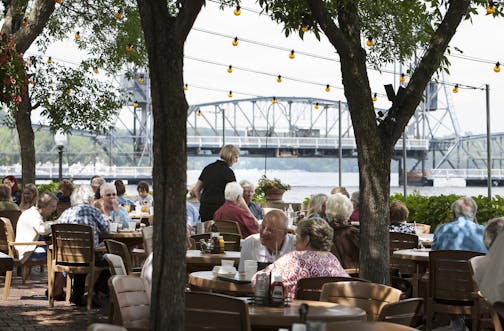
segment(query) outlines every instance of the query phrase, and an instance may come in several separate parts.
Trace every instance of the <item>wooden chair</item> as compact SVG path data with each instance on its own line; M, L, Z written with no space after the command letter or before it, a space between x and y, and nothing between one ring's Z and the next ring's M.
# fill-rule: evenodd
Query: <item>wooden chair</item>
M212 330L233 331L238 330L247 331L251 330L250 320L247 303L243 300L238 298L225 295L206 292L194 292L186 292L185 321L185 331L195 331Z
M228 251L240 251L240 247L241 235L240 235L233 233L222 233L221 231L220 235L222 235L224 239L225 243L225 250ZM210 237L210 233L202 233L204 234L200 234L192 235L191 237L195 242L195 249L199 250L201 248L200 245L200 240L203 239L207 242Z
M241 238L243 236L242 235L240 227L238 222L237 221L227 220L214 220L216 226L219 231L219 232L230 233L234 233L239 234Z
M31 266L43 266L47 265L47 259L37 260L26 260L24 261L20 259L15 249L15 245L26 246L37 246L35 245L43 246L47 245L45 241L22 242L15 243L15 236L11 222L8 218L2 217L0 219L0 247L6 247L7 253L12 259L14 269L20 266L21 270L22 282L24 285L29 276ZM3 300L7 300L9 295L12 278L12 270L7 270L5 276L5 280L3 296Z
M108 283L109 286L111 299L116 313L118 325L122 325L130 331L133 330L149 330L150 312L150 294L147 290L147 285L145 279L133 276L121 276L117 275L109 278Z
M66 209L71 208L71 203L69 202L59 202L58 201L57 206L55 213L55 219L58 219L61 215Z
M458 314L470 315L472 318L472 330L478 330L479 316L479 305L478 290L475 286L470 267L469 259L476 256L482 255L482 253L470 251L452 250L442 250L438 251L431 251L429 255L429 268L430 272L429 281L429 296L426 303L426 331L432 331L433 313Z
M4 210L0 211L0 217L4 217L9 219L11 223L13 230L14 236L15 236L17 229L17 223L20 216L22 212L19 210ZM7 249L3 252L7 253L8 250ZM3 251L1 248L0 251Z
M152 254L153 248L153 239L154 227L152 226L146 226L148 227L143 227L141 231L142 231L143 245L144 245L145 255L146 256L150 255L151 252Z
M409 326L413 326L413 322L418 316L423 302L423 298L411 298L409 299L401 300L397 302L387 304L383 306L377 319L379 321L389 322Z
M397 250L408 249L413 249L418 248L418 240L419 240L417 235L401 233L391 232L390 235L390 239L389 243L390 247L390 267L399 269L401 275L410 277L417 273L416 266L413 262L406 260L393 257L393 252Z
M104 258L107 262L109 266L109 270L112 276L116 275L120 275L123 276L128 275L122 257L118 255L110 253L104 254Z
M296 286L295 295L295 299L302 300L306 300L319 301L322 289L322 286L326 283L338 282L343 281L362 281L367 282L367 280L362 279L358 278L338 277L314 277L310 278L305 278L299 279Z
M54 298L52 294L54 289L55 277L56 272L67 272L66 293L66 303L69 305L71 289L71 279L68 274L87 274L87 285L88 291L86 308L88 312L91 310L95 274L107 268L95 266L95 250L93 228L87 225L71 224L54 224L51 226L53 243L48 268L48 294L50 307L54 307Z
M349 306L358 307L366 311L368 321L372 321L376 320L383 306L387 304L399 301L401 293L401 291L392 287L375 283L358 281L348 281L344 282L328 283L323 285L321 294L320 301L327 301Z
M122 242L110 239L105 239L104 241L107 251L107 253L116 255L122 258L125 269L127 274L131 275L135 272L139 272L140 270L133 268L132 263L132 258L127 246L127 245Z

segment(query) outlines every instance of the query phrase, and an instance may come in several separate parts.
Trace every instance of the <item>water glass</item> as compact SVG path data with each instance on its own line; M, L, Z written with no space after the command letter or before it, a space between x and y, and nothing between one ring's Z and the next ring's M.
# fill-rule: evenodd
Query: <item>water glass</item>
M110 224L109 222L109 232L117 232L118 227L118 223L111 222Z
M253 275L257 272L258 266L257 261L255 260L245 260L244 263L244 268L245 276L247 279L251 279Z
M131 221L129 222L129 226L128 230L131 231L135 231L136 227L136 223L135 221Z

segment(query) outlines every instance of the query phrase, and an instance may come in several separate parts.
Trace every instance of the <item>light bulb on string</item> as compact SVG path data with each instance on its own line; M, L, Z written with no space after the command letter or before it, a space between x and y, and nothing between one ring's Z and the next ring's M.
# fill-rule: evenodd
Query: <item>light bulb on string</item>
M133 45L130 43L125 46L125 51L129 53L130 52L133 50Z
M99 101L104 101L105 100L105 96L104 95L100 95L99 99L101 100Z
M315 109L319 109L319 104L317 101L314 106Z
M232 73L233 72L232 65L229 65L228 69L227 70L228 73Z
M234 11L234 15L236 16L239 16L241 13L241 8L238 4L238 7L237 5Z
M453 93L458 93L459 91L459 86L457 83L452 90Z
M277 102L277 101L276 97L273 97L272 100L272 104L276 104Z
M308 26L303 24L301 27L301 31L304 33L306 33L309 29L309 27Z
M295 51L293 50L292 49L289 55L289 57L290 59L294 59L295 57Z
M493 69L494 72L499 73L501 69L500 66L500 62L496 62L496 63Z
M145 80L145 78L143 74L138 77L138 82L141 84L143 84Z
M99 73L99 71L98 67L94 67L93 70L94 73L97 74Z
M331 90L330 86L328 83L325 88L326 93L327 92L330 92Z
M53 63L52 57L50 55L47 60L48 65L49 64Z
M201 110L198 110L196 114L198 117L201 117L202 113Z
M55 0L55 3L60 4L62 3L62 0Z
M366 44L369 48L370 47L374 45L373 38L374 37L368 36L367 39Z
M183 91L187 91L189 89L188 84L185 84L183 89L185 90Z
M232 42L233 47L234 46L238 46L238 37L235 37Z
M486 15L491 15L495 13L495 7L492 1L491 1L487 7L486 8Z
M399 79L400 83L404 83L406 79L405 76L405 75L406 74L402 73L401 72L400 77Z
M75 40L78 41L80 40L81 36L80 37L80 33L81 32L77 31L74 36Z
M282 81L282 77L283 76L279 75L278 74L276 82L277 81L279 83L283 82Z
M377 100L377 93L374 93L372 99L373 102L376 102Z
M120 8L114 15L114 17L117 21L118 20L122 19L123 16L122 11Z
M138 101L135 100L133 103L133 108L135 109L139 107Z
M28 26L28 22L27 18L23 18L23 20L21 24L24 28L25 27Z
M231 98L233 97L233 94L231 90L230 90L228 94L228 97Z

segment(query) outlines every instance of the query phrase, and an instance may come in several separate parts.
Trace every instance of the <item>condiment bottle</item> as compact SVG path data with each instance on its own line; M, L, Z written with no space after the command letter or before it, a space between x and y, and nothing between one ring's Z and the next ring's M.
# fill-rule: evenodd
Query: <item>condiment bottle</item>
M281 275L278 275L274 276L274 281L271 286L271 297L270 302L272 306L282 306L284 303L284 287L282 277Z
M223 236L220 236L218 237L219 239L220 253L224 253L225 249L225 244Z

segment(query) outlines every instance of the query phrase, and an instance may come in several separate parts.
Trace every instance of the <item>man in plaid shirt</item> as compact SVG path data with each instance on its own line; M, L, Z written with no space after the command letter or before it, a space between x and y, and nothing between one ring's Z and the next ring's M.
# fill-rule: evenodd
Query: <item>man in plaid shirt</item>
M94 197L91 187L82 185L75 189L71 196L71 201L72 207L64 211L56 223L88 225L93 227L94 233L94 239L95 247L100 246L99 233L109 233L109 222L104 219L99 209L90 205ZM75 274L71 301L79 306L84 306L86 301L84 295L86 274ZM108 271L101 273L94 286L96 295L99 292L108 293L107 281L110 275ZM95 265L100 266L108 266L101 253L96 253L95 261Z

